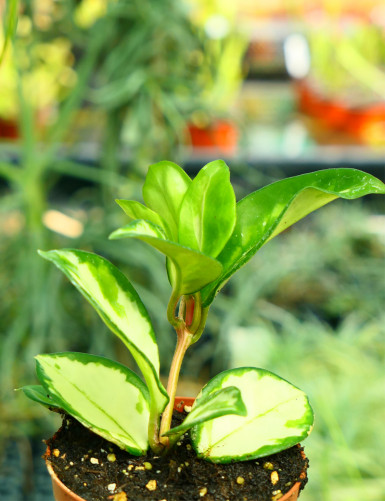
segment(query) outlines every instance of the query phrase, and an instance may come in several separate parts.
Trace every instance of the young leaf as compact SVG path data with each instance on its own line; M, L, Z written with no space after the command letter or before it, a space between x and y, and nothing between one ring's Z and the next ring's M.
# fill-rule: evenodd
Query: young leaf
M202 292L202 300L205 307L213 301L216 293L230 277L234 273L252 257L260 247L277 235L308 214L337 198L354 199L372 193L385 193L385 186L381 181L366 173L353 169L330 169L302 175L276 182L248 195L237 204L237 222L231 237L226 244L222 252L217 258L223 265L223 273L216 282L207 286Z
M247 411L238 388L234 387L226 387L215 392L205 395L195 401L191 411L180 425L171 429L163 435L168 436L172 436L174 442L185 432L194 426L225 415L233 414L245 416Z
M165 222L167 235L171 239L177 242L178 232L179 211L182 202L191 180L187 174L175 163L168 161L162 161L150 166L146 178L143 188L143 197L144 201L148 207L160 215Z
M247 416L225 416L196 425L191 431L192 442L198 456L212 462L223 463L253 459L275 453L288 448L298 443L307 437L312 428L313 420L313 414L307 398L303 392L286 381L267 371L261 369L245 367L226 371L213 378L203 389L201 393L205 396L228 386L236 386L240 389L247 411Z
M211 162L201 169L190 185L182 202L179 219L179 235L178 240L180 244L199 251L214 258L220 253L233 231L235 225L236 209L236 201L234 191L230 182L230 174L227 165L221 159Z
M39 251L41 256L53 262L69 279L73 284L91 304L112 332L120 338L131 352L144 376L150 392L152 409L153 412L162 412L168 401L168 396L159 379L159 356L155 336L150 319L146 310L138 295L126 277L117 268L104 258L92 253L70 249L64 249L45 252Z
M173 279L172 287L180 294L188 294L196 292L210 282L216 279L222 273L222 268L219 262L201 253L188 248L184 247L177 243L167 240L165 235L160 228L146 221L133 221L132 223L113 232L110 236L111 239L130 238L138 238L152 246L167 256L171 260L175 267L175 276Z
M164 229L164 223L161 217L155 212L150 209L139 202L131 200L126 200L120 199L116 201L117 203L130 218L132 220L140 220L142 219L150 222Z
M26 396L32 400L39 403L47 408L60 410L61 408L57 401L53 399L53 397L47 393L47 391L40 385L29 385L21 388L19 390L23 391Z
M149 396L147 388L138 376L126 367L122 365L102 357L80 353L67 352L43 355L37 356L37 375L46 392L51 395L64 411L72 416L85 426L104 438L135 455L140 455L145 453L148 447L147 431L149 416Z

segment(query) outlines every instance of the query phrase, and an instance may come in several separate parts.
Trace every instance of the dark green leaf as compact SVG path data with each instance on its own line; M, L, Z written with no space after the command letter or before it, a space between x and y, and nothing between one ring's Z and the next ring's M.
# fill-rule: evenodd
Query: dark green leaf
M206 287L202 292L202 300L204 305L209 305L213 300L216 293L230 277L234 273L251 258L260 247L287 228L308 214L337 198L354 199L372 193L385 193L385 186L381 181L366 173L352 169L329 169L286 179L276 182L248 195L237 204L237 220L235 228L231 237L218 257L224 268L222 276L214 283Z

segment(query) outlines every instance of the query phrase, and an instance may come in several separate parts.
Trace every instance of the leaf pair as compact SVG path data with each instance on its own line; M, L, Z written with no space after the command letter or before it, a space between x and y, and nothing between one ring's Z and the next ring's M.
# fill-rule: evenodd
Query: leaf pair
M147 385L149 393L150 417L149 426L156 428L159 416L167 404L169 399L159 377L159 354L154 332L148 313L138 295L124 274L107 260L95 254L72 249L64 249L45 252L39 251L41 256L51 261L59 268L90 303L113 333L119 337L130 351L143 375Z
M235 196L230 181L229 169L223 161L217 160L206 165L192 181L182 169L174 163L165 161L152 165L149 169L143 189L143 198L147 207L137 202L128 200L118 200L119 205L134 222L112 233L111 239L138 237L167 256L170 281L177 295L190 294L200 290L221 275L222 266L215 258L220 253L233 231L235 223Z
M278 452L296 444L310 433L313 423L313 414L306 395L300 390L270 372L254 368L240 368L223 372L215 377L206 385L198 396L191 411L182 423L165 434L170 437L171 447L186 431L191 430L192 443L199 457L214 462L224 463L236 460L248 460ZM62 410L76 418L82 424L104 438L135 455L145 454L148 447L147 427L149 419L149 393L143 382L125 366L104 358L86 354L69 352L37 356L37 373L41 386L24 387L23 391L30 398L48 407Z

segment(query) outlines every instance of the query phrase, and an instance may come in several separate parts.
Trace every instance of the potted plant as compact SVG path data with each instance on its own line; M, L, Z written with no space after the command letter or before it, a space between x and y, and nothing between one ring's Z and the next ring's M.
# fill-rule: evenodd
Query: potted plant
M143 375L145 382L125 366L103 357L75 352L44 354L36 357L39 384L21 388L30 399L64 414L63 426L49 442L46 457L54 482L54 490L58 500L131 499L176 500L189 499L294 501L306 480L307 461L298 443L309 435L313 426L313 413L307 397L302 391L276 375L260 368L246 367L224 371L207 383L193 402L175 398L179 373L186 350L201 338L212 301L231 275L250 259L261 246L309 213L337 198L353 199L371 193L385 193L385 185L371 175L352 169L331 169L285 179L258 190L236 203L228 168L222 160L216 160L203 167L193 180L175 163L164 161L150 166L143 188L144 205L131 199L117 201L129 218L129 224L113 232L111 239L138 238L165 254L168 275L172 291L166 314L178 337L166 390L160 381L158 349L150 319L141 300L125 276L109 261L93 253L72 249L39 251L42 256L55 264L93 306L109 328L129 349ZM173 414L175 402L187 415Z

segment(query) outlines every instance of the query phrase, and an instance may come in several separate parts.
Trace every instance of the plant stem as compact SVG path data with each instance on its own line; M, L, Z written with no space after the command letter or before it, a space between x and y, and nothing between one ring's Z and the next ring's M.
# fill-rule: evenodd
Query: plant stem
M163 434L170 429L173 410L180 370L185 353L191 343L192 335L187 328L184 327L178 331L178 337L177 344L170 370L167 388L170 400L162 416L160 431L160 440L166 447L169 443L168 437L162 437Z
M170 323L176 330L178 333L178 328L180 328L183 321L182 320L180 315L178 315L178 319L175 315L175 312L180 296L177 291L173 290L172 294L169 301L167 309L167 316L168 320Z
M160 428L160 435L159 440L167 449L170 445L170 441L168 437L161 436L170 429L178 381L181 367L184 356L188 348L192 344L195 333L195 330L199 328L201 334L203 330L204 326L207 313L202 307L200 292L190 295L183 295L180 299L178 317L175 317L175 310L179 299L174 295L171 297L168 308L168 318L171 324L175 327L177 334L177 343L170 370L167 387L167 391L170 400L162 416ZM206 315L202 316L202 310Z

